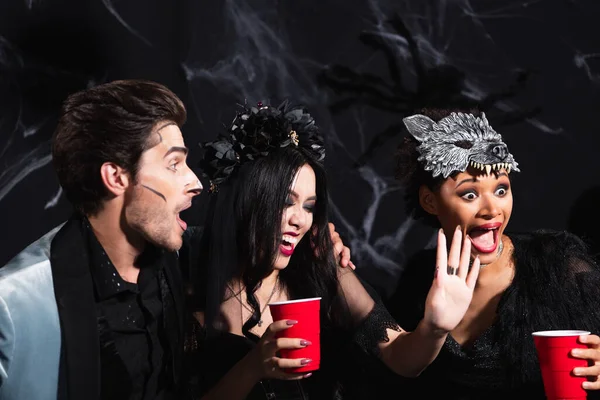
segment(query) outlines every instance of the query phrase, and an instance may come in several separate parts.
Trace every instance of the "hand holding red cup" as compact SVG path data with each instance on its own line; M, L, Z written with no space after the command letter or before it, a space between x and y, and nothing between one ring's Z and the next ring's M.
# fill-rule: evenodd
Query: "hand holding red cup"
M591 332L574 330L555 330L551 331L544 331L534 332L533 336L537 352L547 400L583 400L587 398L587 393L583 387L583 383L587 381L586 376L575 376L574 369L588 366L588 360L574 357L572 353L575 349L587 349L587 345L579 342L579 337L583 335L589 335Z
M299 358L312 360L309 364L296 368L286 368L286 372L293 373L301 373L318 370L320 366L320 298L310 298L272 303L269 304L270 311L273 321L286 320L294 320L298 322L289 328L277 333L277 337L294 338L301 338L311 343L304 348L296 349L285 349L280 351L282 358L296 359Z
M573 374L577 376L587 377L588 381L583 383L583 388L587 390L600 390L600 337L595 334L591 334L587 335L583 335L579 337L579 342L587 346L587 348L576 348L571 351L571 355L577 358L585 360L589 363L587 366L575 368Z

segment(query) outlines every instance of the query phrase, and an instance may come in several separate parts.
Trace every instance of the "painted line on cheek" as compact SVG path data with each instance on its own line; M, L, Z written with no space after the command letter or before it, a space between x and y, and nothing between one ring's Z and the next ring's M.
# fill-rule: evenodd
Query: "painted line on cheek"
M166 203L166 199L164 195L156 190L149 187L143 184L141 186L145 188L163 199Z

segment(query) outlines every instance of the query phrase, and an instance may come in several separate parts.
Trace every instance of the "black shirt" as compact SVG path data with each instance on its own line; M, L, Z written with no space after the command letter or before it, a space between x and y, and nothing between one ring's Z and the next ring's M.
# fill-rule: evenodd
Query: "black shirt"
M93 233L87 220L84 224L89 233L88 237L91 273L94 283L101 352L101 386L103 399L153 400L166 399L172 387L172 378L165 367L171 362L170 353L171 349L165 335L164 313L176 313L164 274L162 259L162 250L149 246L137 261L140 270L137 284L126 282L121 277Z

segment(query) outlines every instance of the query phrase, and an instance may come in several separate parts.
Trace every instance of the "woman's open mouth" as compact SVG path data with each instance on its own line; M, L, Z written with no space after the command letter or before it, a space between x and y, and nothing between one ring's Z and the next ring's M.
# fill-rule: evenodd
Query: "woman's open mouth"
M499 229L502 225L501 221L493 223L488 223L473 228L469 230L468 234L471 240L472 245L479 253L491 253L497 250L499 242Z
M282 236L282 238L279 248L280 246L280 252L285 256L291 256L293 253L296 245L298 241L298 240L294 235L296 234L287 234L287 233Z

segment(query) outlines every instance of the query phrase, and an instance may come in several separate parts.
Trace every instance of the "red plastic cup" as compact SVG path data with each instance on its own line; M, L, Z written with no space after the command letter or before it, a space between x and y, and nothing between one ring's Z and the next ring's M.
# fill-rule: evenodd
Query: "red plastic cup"
M298 338L310 341L312 344L300 349L291 349L281 350L280 355L283 358L297 359L298 358L307 358L313 360L308 365L297 368L288 368L285 372L296 373L314 371L319 369L320 365L320 297L270 303L269 306L273 321L286 320L296 320L298 323L285 330L279 332L277 337Z
M539 360L546 396L550 400L583 400L587 398L587 393L582 387L582 383L587 380L585 377L577 377L572 374L573 369L577 367L585 367L589 364L583 359L578 359L571 356L571 350L575 348L587 348L587 346L578 342L579 336L590 334L590 332L577 330L554 330L552 331L544 331L534 332L533 336Z

